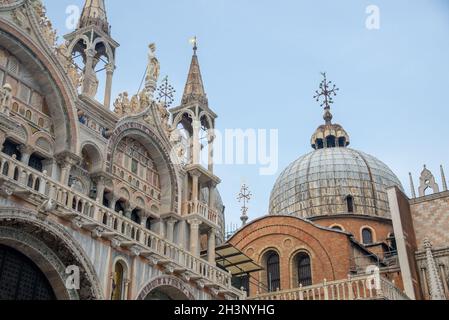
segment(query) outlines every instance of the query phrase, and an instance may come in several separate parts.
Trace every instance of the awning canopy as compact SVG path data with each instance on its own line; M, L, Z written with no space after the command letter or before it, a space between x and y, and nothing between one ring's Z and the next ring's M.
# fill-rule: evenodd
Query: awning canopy
M257 264L249 257L241 251L230 244L226 243L216 248L216 260L217 266L221 267L229 272L234 276L240 276L259 271L264 270L261 266Z

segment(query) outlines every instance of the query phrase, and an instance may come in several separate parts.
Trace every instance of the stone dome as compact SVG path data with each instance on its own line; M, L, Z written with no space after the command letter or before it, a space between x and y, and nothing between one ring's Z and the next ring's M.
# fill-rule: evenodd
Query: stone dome
M387 195L387 188L396 186L403 190L401 183L394 173L384 163L372 156L346 147L334 147L316 150L300 158L287 167L282 173L275 184L271 194L269 210L271 215L294 215L312 220L317 217L353 214L367 216L390 218Z

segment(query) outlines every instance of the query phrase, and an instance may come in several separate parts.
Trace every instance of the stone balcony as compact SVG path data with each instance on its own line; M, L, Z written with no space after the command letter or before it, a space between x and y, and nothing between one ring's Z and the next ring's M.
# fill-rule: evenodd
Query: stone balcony
M373 280L373 275L362 275L348 278L348 279L331 282L325 281L321 284L305 287L300 286L299 288L263 294L259 294L254 297L249 298L249 300L409 300L409 298L393 283L383 277L379 277L377 282Z
M38 214L45 216L63 219L71 224L73 228L85 230L91 232L92 238L110 241L112 246L128 250L133 255L147 259L149 264L161 267L169 274L175 274L183 278L187 281L194 281L201 287L208 287L217 294L223 294L234 299L239 299L243 297L242 292L231 286L231 274L200 258L196 257L186 250L116 212L56 181L46 175L29 167L23 163L0 152L0 193L3 197L16 196L38 208ZM191 207L194 213L216 223L216 216L202 206L197 205Z
M214 209L210 208L207 204L199 201L188 201L183 204L183 215L193 218L197 218L201 220L201 221L209 226L214 228L218 228L218 212Z

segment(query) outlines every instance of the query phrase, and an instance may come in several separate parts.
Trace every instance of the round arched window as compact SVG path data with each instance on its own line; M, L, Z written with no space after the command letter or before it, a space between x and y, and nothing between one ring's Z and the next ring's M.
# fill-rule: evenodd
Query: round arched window
M363 244L368 245L373 244L373 234L371 230L372 229L366 228L365 227L362 231L362 238Z

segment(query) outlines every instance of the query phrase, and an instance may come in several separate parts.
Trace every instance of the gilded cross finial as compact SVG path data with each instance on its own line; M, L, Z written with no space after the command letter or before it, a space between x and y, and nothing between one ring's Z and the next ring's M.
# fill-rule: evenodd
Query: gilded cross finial
M332 115L330 111L330 107L334 102L333 97L337 96L337 92L340 90L336 86L332 81L328 81L327 78L326 73L321 73L323 77L323 81L320 83L319 90L316 91L316 95L313 97L317 102L321 102L321 107L324 107L325 111L325 115L324 118L327 124L332 122Z
M242 225L245 226L248 220L248 216L247 214L249 209L247 205L250 200L251 200L252 194L249 189L249 187L245 184L243 184L239 193L237 199L240 203L243 202L243 204L241 208L241 217Z
M190 43L191 43L193 47L194 52L195 56L198 48L197 44L198 46L198 41L196 36L195 36L190 39Z

